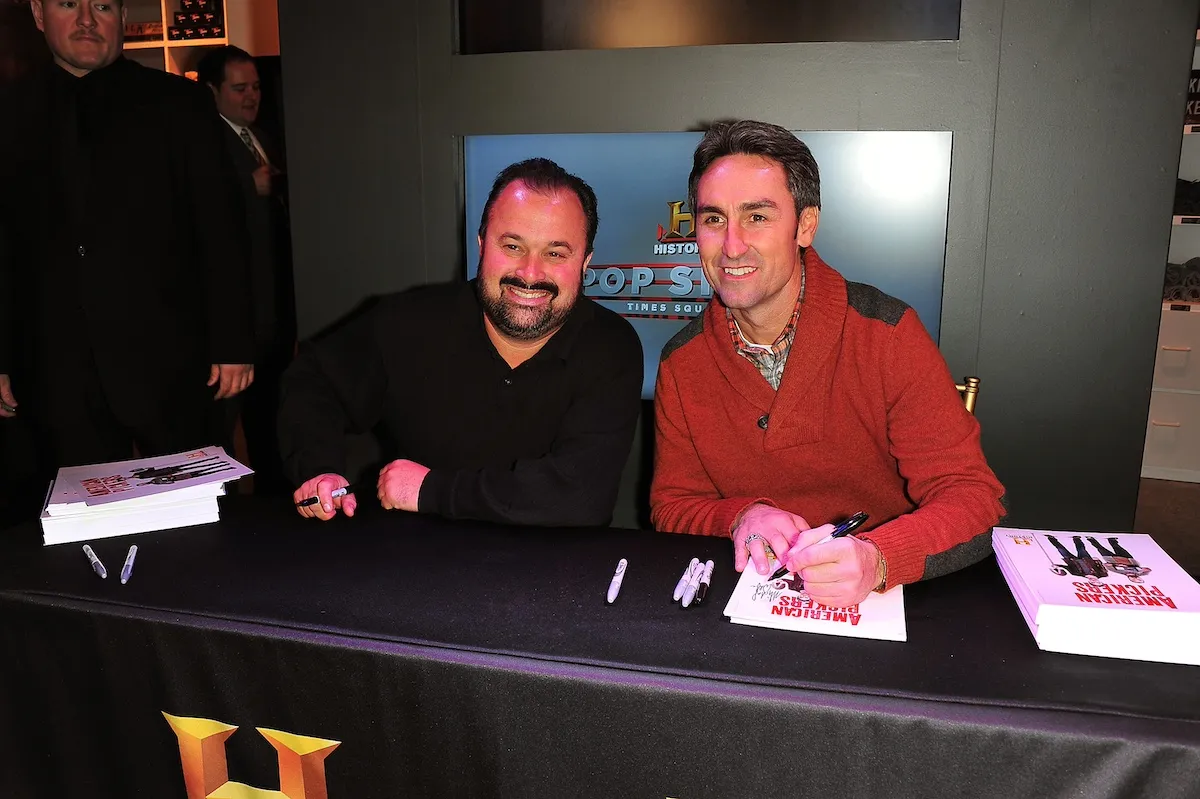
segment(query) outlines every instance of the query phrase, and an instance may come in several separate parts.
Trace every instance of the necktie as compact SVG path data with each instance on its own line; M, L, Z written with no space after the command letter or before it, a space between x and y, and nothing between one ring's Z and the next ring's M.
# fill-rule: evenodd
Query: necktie
M264 165L265 161L262 155L254 144L249 129L245 127L240 127L240 137L245 145L247 146L254 156L259 166Z

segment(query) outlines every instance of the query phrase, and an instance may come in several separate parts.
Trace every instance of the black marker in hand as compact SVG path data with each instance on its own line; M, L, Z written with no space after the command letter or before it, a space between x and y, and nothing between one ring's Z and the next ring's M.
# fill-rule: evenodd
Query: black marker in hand
M849 535L864 523L869 517L867 513L861 511L856 513L835 527L827 536L816 543L819 545ZM786 566L781 566L768 580L773 580L781 578L790 571Z

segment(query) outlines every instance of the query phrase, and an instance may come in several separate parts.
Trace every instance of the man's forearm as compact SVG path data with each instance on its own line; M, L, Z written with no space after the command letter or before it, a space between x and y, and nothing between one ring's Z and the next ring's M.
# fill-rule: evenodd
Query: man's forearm
M652 493L651 506L651 520L655 529L661 531L716 536L730 536L738 518L746 509L763 499L754 497L713 498L698 492L689 495L686 491L669 490L659 487Z
M445 517L537 526L599 526L610 523L616 490L596 489L595 480L581 480L569 485L519 467L515 471L434 469L426 476L420 492L419 510Z
M427 475L420 494L420 510L452 518L469 518L507 523L546 526L590 526L609 524L636 425L640 379L630 382L629 396L596 397L594 413L586 408L571 409L555 449L542 458L518 460L511 469L435 469ZM599 419L612 423L608 429L596 428ZM610 419L613 409L623 409L615 423Z
M986 557L991 551L990 530L1006 514L1001 500L986 484L951 492L866 534L880 549L888 565L887 581L889 586L910 583L939 576L965 567Z

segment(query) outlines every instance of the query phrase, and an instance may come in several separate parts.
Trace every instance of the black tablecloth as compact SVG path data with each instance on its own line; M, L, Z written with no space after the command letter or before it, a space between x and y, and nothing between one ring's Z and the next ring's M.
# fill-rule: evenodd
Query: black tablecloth
M721 613L736 583L729 540L616 529L537 529L454 523L432 517L367 508L359 517L323 523L299 518L287 506L231 498L221 524L91 542L112 575L97 579L77 544L11 551L0 566L0 589L112 603L403 642L750 683L946 701L1089 710L1200 721L1200 668L1039 652L993 558L947 577L906 587L907 644L782 631L731 624ZM715 560L712 589L703 605L685 609L670 599L673 587L691 557ZM604 598L616 564L624 556L630 563L618 601L610 606ZM130 543L139 544L134 576L126 586L115 579Z
M1047 746L1058 753L1041 766L1064 784L1076 784L1061 764L1078 769L1080 781L1098 766L1080 760L1136 744L1137 754L1106 765L1126 779L1154 761L1200 778L1200 668L1039 652L993 560L905 590L908 642L899 643L789 632L731 624L721 613L736 581L729 540L614 529L516 529L365 508L359 517L324 523L299 518L288 505L234 497L223 500L222 523L91 542L111 573L107 580L96 578L78 544L40 547L36 525L10 532L0 553L0 634L16 647L29 640L37 660L91 658L92 649L133 646L144 661L169 657L158 639L144 648L132 643L160 628L190 632L177 651L221 653L207 658L256 658L257 669L274 669L271 652L320 653L319 668L343 676L351 670L319 646L371 654L371 670L403 662L406 681L436 662L470 669L477 689L516 697L535 684L547 707L509 709L540 730L560 724L549 708L583 702L601 715L667 687L671 690L669 718L686 711L729 721L722 734L738 741L750 735L745 720L780 712L780 725L811 718L815 707L851 730L856 747L863 740L856 724L873 718L870 735L882 737L866 757L879 763L914 745L952 741L972 754L941 753L973 774L958 781L980 794L989 785L989 763ZM672 589L691 557L716 561L711 591L703 605L685 610L671 600ZM616 562L624 556L630 564L616 604L604 599ZM116 577L130 543L140 546L132 580L123 586ZM441 716L421 704L455 700L420 698L409 712L426 728ZM214 688L258 704L258 692L226 678ZM495 669L516 669L532 681L498 689ZM657 720L646 717L621 733L655 740ZM153 665L138 661L139 680L158 681ZM166 702L171 692L159 685L145 702ZM704 741L675 757L705 757ZM1125 795L1121 780L1107 782L1112 795ZM1033 765L1007 764L1010 777ZM211 694L203 702L231 713ZM60 624L75 631L54 638ZM423 675L420 691L435 690ZM1049 776L1035 780L1050 792Z

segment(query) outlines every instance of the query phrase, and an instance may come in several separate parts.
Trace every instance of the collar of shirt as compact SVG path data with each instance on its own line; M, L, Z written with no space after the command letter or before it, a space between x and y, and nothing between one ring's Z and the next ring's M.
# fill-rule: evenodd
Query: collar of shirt
M729 308L725 309L728 326L732 342L736 351L752 363L764 377L777 390L785 363L794 339L805 294L806 280L806 273L802 265L802 278L801 285L791 317L783 330L771 345L760 345L749 341L744 337L736 320Z

